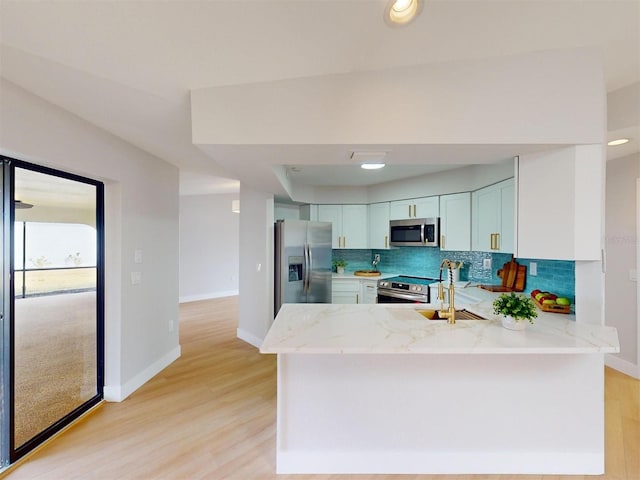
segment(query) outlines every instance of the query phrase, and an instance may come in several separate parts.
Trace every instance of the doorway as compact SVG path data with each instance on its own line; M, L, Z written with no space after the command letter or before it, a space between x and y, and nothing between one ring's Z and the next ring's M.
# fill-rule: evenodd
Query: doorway
M2 284L2 361L0 445L3 465L10 464L39 445L103 399L104 353L103 191L103 183L94 180L2 156L2 194L3 218L1 246L3 251Z

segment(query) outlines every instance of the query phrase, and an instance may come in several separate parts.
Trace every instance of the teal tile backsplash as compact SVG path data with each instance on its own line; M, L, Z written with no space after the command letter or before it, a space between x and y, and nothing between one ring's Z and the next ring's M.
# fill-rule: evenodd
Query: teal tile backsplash
M463 252L445 251L431 247L400 247L395 249L383 250L341 250L333 250L333 259L340 258L347 260L347 272L371 269L374 255L380 253L381 260L378 266L379 271L422 277L438 278L440 264L444 258L465 263L460 273L460 279L479 283L500 284L501 280L497 275L497 270L510 260L512 254L461 251ZM546 290L568 298L575 303L575 265L573 261L528 259L517 259L518 263L527 266L527 275L525 293L529 293L534 289ZM530 275L529 262L537 262L537 276ZM492 269L483 269L483 259L492 259Z

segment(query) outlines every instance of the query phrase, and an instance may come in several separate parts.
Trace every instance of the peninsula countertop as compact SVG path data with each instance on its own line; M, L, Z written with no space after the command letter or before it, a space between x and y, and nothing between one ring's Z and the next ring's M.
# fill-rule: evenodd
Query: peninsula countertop
M455 324L449 324L444 320L426 320L416 309L438 309L440 304L377 304L373 305L315 304L285 304L274 321L260 349L261 353L361 354L579 354L620 352L616 328L579 323L570 315L538 312L538 318L523 331L510 331L501 326L500 319L492 313L491 302L495 295L463 288L464 293L473 292L477 303L456 303L456 309L465 308L488 319L486 320L457 320Z

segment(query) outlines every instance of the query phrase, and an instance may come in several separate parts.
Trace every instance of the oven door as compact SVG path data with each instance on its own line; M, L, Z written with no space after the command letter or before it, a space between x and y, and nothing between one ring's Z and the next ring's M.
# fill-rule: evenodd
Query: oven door
M379 289L378 288L377 301L378 304L401 303L418 303L420 304L429 302L428 295L419 295Z

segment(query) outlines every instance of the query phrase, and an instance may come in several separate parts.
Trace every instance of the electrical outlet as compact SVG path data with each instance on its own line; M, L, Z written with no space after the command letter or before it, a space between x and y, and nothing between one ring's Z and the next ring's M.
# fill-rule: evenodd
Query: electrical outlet
M537 276L537 263L535 262L530 262L529 267L529 272L531 276Z
M489 258L485 258L487 259L483 259L483 268L486 269L491 269L492 267L492 260Z

